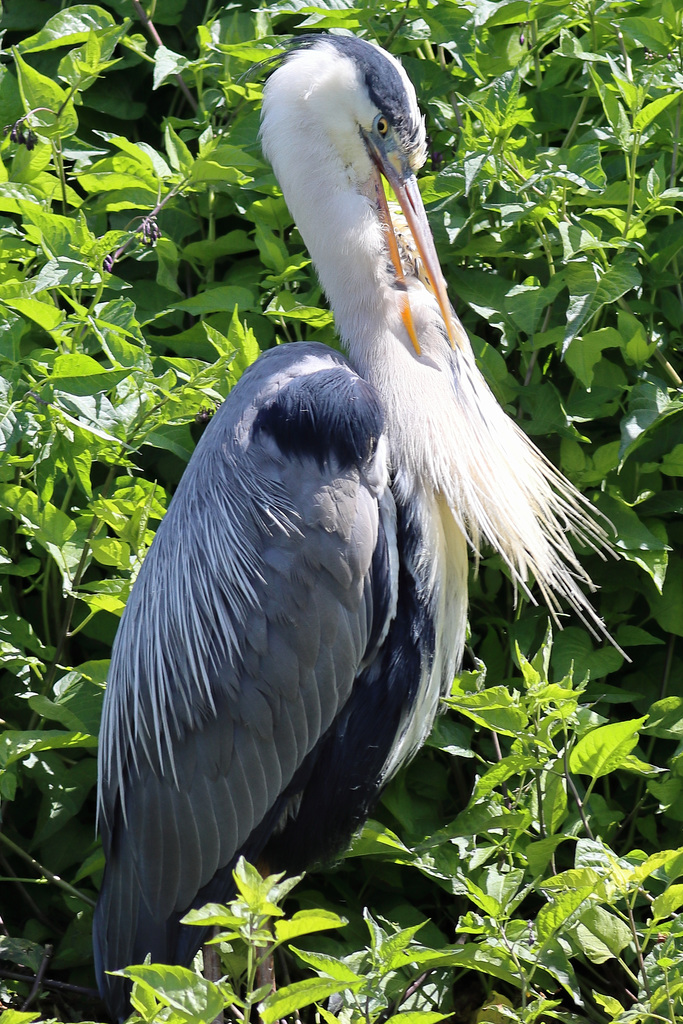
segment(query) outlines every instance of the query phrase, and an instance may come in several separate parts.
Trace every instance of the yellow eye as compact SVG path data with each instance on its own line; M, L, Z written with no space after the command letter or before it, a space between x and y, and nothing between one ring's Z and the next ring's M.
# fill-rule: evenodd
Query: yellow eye
M377 130L381 136L385 136L389 130L389 126L388 122L386 118L380 115L376 123Z

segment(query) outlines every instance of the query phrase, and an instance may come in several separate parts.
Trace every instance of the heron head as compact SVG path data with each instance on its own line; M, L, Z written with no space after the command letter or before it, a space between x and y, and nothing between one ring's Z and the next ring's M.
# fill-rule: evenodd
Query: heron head
M457 338L446 288L415 175L426 158L425 128L413 85L399 61L376 45L353 36L306 36L284 55L265 88L262 133L263 151L272 164L298 225L305 223L305 199L286 183L305 174L300 164L324 161L331 166L327 180L367 198L376 210L398 288L403 289L401 317L417 353L421 351L413 323L403 261L384 188L384 179L391 185L424 269L422 280L436 298L452 347Z

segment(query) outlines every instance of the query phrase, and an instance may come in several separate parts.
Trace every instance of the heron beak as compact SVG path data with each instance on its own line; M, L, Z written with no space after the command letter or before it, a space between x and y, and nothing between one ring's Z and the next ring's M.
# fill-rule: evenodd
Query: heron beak
M444 279L415 175L411 170L404 167L398 152L378 147L372 138L368 138L369 148L377 168L390 184L406 220L433 293L437 301L452 348L456 347L456 339L451 308ZM399 281L404 282L405 278L395 233L382 183L379 176L377 187L379 211L392 262ZM420 347L415 332L407 293L402 318L417 354L420 355Z
M421 356L421 349L414 326L405 280L404 272L394 228L380 173L377 173L375 182L376 194L381 223L392 263L398 280L406 289L402 295L401 318L417 355Z

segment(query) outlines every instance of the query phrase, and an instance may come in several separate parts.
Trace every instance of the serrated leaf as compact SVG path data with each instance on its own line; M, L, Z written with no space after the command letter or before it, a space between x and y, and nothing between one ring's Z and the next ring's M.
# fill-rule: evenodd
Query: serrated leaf
M570 266L565 276L570 293L570 300L567 312L567 321L561 353L565 354L570 343L605 304L611 304L641 283L641 276L637 267L626 257L618 258L605 270L596 264L584 263Z

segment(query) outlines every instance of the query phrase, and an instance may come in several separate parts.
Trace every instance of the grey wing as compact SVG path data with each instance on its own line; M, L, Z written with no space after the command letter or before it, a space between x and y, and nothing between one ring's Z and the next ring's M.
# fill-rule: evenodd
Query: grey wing
M395 550L395 527L384 446L382 409L376 393L335 353L320 346L295 345L269 352L241 381L209 427L188 468L133 589L114 647L101 736L99 816L108 863L95 929L99 973L152 953L153 959L173 959L154 926L182 913L221 870L232 865L239 852L255 858L285 810L282 799L296 772L347 701L362 660L384 632L395 607L396 571L380 584L370 576L378 538Z

